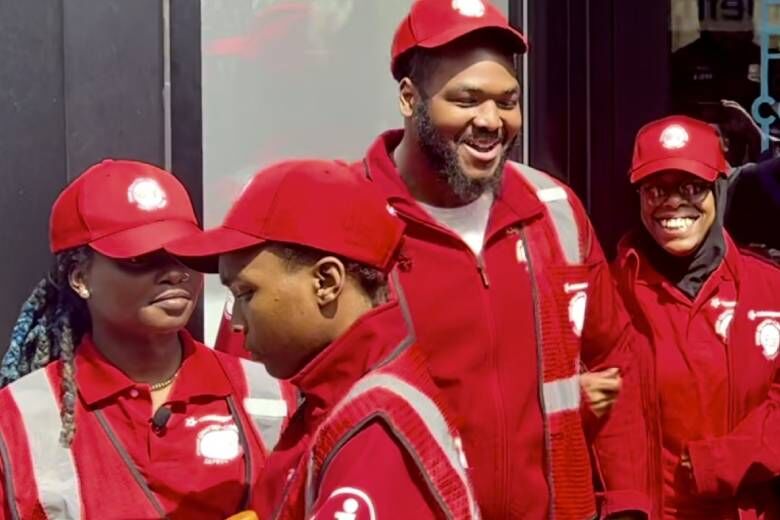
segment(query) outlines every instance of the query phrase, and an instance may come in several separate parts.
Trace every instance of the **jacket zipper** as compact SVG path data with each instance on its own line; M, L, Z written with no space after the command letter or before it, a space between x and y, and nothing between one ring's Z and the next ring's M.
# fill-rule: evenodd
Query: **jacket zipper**
M732 360L733 351L730 340L732 336L731 331L737 324L739 306L738 302L734 309L733 321L727 332L725 344L727 356L726 355L728 382L728 405L727 428L727 432L731 432L734 426L735 406L733 365L733 358Z
M496 358L496 349L495 326L492 313L490 311L490 301L484 301L486 297L484 291L482 293L484 304L489 321L490 352L493 371L492 380L496 405L497 419L500 433L498 445L500 461L506 459L509 450L507 445L508 441L507 436L503 433L506 429L505 408L501 393L501 387L498 377L498 364ZM490 283L484 259L483 254L475 254L473 250L458 237L446 228L425 221L400 210L397 210L399 214L408 220L423 226L437 230L459 242L470 253L476 264L476 269L485 290L489 289ZM509 487L509 463L498 463L501 476L501 495L506 495ZM506 513L509 508L507 501L502 501L501 506L502 513ZM488 241L483 239L485 243Z
M467 249L467 250L475 260L476 268L484 287L489 289L490 283L482 253L476 255L474 252L461 238L454 235L452 231L435 223L427 222L419 218L394 207L399 215L403 216L407 220L411 221L423 226L434 229L457 241Z
M489 288L490 286L489 280L483 258L482 253L478 254L480 255L475 255L476 259L477 267L478 272L481 278L484 288Z
M534 322L537 350L537 360L539 391L539 399L543 422L545 471L547 479L549 494L549 500L548 519L555 520L555 497L553 481L551 455L551 442L549 430L549 426L544 399L544 365L542 339L540 324L541 311L539 299L539 292L531 252L528 245L528 241L524 229L520 227L520 235L523 242L523 247L528 265L534 311Z

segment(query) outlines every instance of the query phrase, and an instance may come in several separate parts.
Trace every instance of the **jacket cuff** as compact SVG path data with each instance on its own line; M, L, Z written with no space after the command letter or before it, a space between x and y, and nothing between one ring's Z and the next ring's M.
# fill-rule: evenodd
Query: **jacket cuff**
M611 515L632 512L642 513L645 518L649 518L651 509L651 501L649 497L643 493L633 490L616 490L614 491L607 491L601 494L603 499L599 518L602 520L606 519Z
M706 440L702 440L689 443L687 447L688 452L691 463L694 480L694 486L698 494L705 495L713 495L717 494L718 490L717 469L718 465L718 452L714 444Z

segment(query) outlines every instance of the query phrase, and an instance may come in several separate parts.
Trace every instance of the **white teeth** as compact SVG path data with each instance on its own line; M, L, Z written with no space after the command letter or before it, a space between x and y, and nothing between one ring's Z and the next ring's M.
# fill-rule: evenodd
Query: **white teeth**
M497 144L497 143L488 144L468 143L471 147L475 149L480 151L487 152L493 149Z
M661 226L668 230L677 231L681 231L686 229L694 223L696 219L688 217L676 217L678 218L662 219L659 220Z

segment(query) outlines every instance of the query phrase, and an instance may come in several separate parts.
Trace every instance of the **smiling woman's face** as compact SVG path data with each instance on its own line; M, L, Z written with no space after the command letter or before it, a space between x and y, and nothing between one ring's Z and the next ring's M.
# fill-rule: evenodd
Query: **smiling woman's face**
M202 276L179 263L172 257L162 252L154 253L130 260L115 260L95 252L90 262L71 275L71 284L77 292L79 284L88 290L90 295L87 302L93 323L101 322L108 326L133 334L162 334L176 332L185 327L195 307L202 285Z
M640 185L641 220L649 233L660 247L670 254L676 256L687 256L695 252L703 242L716 218L716 206L711 184L691 174L677 171L664 171L650 177Z

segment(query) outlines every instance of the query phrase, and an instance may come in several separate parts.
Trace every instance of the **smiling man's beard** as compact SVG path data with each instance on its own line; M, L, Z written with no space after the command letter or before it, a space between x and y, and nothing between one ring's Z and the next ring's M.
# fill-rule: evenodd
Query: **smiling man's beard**
M458 199L464 202L471 202L486 192L497 193L501 187L504 166L507 160L514 141L504 150L496 166L493 175L484 178L476 179L469 178L460 166L456 151L450 147L445 139L434 125L431 118L427 100L416 104L414 110L414 119L421 148L431 165L436 171L448 184Z

